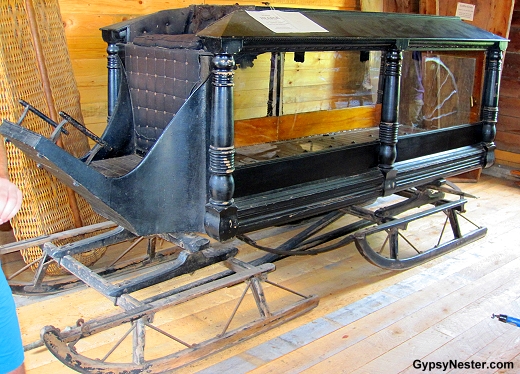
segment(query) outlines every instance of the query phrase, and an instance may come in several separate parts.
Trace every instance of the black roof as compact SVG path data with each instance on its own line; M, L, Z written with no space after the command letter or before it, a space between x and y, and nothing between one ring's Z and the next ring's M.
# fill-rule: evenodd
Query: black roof
M213 52L258 52L279 50L284 51L358 49L384 49L395 44L399 49L428 50L451 49L484 49L494 45L503 50L506 48L508 40L467 23L456 17L392 13L381 13L329 10L283 9L282 12L298 12L327 31L323 32L275 32L257 20L247 10L238 10L220 19L197 33L205 42L207 48Z

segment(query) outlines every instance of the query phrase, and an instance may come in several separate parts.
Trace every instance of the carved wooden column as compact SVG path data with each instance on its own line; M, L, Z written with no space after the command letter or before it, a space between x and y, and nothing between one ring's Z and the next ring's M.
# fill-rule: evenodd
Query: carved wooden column
M119 93L119 89L121 78L121 65L120 60L118 56L119 48L116 43L109 43L107 49L107 58L108 80L108 120L112 115L116 105Z
M399 106L402 55L401 51L396 48L388 50L385 56L384 69L382 89L383 89L382 98L381 121L379 127L380 150L379 153L379 167L384 176L384 195L388 195L392 193L395 188L395 183L396 171L393 167L397 154L396 146L397 144Z
M483 125L483 141L487 150L484 167L490 167L494 162L495 157L494 152L495 148L496 125L498 117L499 86L500 82L500 74L502 62L502 51L497 48L492 48L487 50L486 62L480 119Z
M209 201L206 206L205 223L206 232L213 238L223 241L235 237L237 229L237 210L233 200L234 188L234 181L233 177L235 148L234 143L233 94L233 82L235 62L231 54L218 54L212 59L213 69L213 91L209 146Z
M119 55L119 48L118 43L123 43L128 42L127 37L130 34L126 28L116 29L118 28L102 28L102 38L107 44L107 72L108 79L107 83L108 91L107 100L108 106L107 115L109 121L115 109L119 95L119 91L122 79L121 68L122 70L121 61Z

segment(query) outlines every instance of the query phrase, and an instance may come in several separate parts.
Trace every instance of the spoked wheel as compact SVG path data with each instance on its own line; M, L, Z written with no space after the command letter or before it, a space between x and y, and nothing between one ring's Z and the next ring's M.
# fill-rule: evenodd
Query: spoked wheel
M170 260L178 254L179 250L175 247L161 248L157 245L157 237L138 237L124 233L117 235L119 242L108 247L108 252L91 268L96 273L103 276L120 275ZM57 261L43 252L40 257L27 264L19 260L8 261L4 264L3 269L13 293L21 295L50 294L84 285L77 277L64 270L62 275L56 275L48 274L47 269L51 266L59 267ZM14 259L14 253L23 249L35 246L42 246L46 243L70 237L72 243L81 239L85 240L83 236L87 233L96 233L118 230L117 226L112 222L102 223L57 233L13 243L0 247L0 253L7 254Z
M482 237L486 234L487 229L478 226L462 215L465 199L451 202L441 201L432 208L424 209L417 213L405 216L394 217L381 224L357 232L355 236L356 247L363 256L371 263L382 268L396 270L404 270L420 264Z

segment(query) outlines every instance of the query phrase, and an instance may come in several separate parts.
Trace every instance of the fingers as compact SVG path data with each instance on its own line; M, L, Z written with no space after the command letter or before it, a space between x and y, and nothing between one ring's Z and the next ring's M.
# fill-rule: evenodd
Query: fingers
M17 213L21 206L22 202L22 194L18 187L5 178L0 178L0 224L1 224L9 220Z

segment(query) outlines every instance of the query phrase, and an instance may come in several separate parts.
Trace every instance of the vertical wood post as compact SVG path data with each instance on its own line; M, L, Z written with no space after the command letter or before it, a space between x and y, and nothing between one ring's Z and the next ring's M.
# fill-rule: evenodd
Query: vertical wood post
M271 55L271 68L270 72L269 93L268 101L267 106L267 116L279 116L283 114L282 108L283 104L282 100L283 82L284 64L285 54L282 52L273 52Z
M121 68L121 64L118 56L119 48L115 42L113 42L108 44L107 50L107 60L108 80L107 84L108 102L108 120L110 120L116 105L119 93L119 88L121 81L120 72Z
M212 59L213 69L213 92L210 131L209 137L210 141L209 148L209 201L206 206L205 223L206 232L212 237L221 241L229 239L235 236L237 229L237 210L233 200L234 188L233 172L235 168L234 163L234 156L235 152L234 143L233 94L233 84L235 62L231 54L218 54Z
M495 47L487 49L485 71L482 98L482 103L480 115L480 119L483 125L483 135L482 139L485 144L487 151L484 167L489 167L493 165L495 158L494 151L496 147L494 142L496 134L496 125L498 118L498 110L500 75L502 64L502 51Z
M396 187L395 183L396 171L393 166L397 156L397 150L396 146L397 142L400 89L402 55L401 51L394 47L386 52L384 64L384 72L383 76L384 80L382 87L383 90L382 97L381 121L379 127L380 150L379 153L379 167L384 176L384 185L383 187L385 196L391 194Z
M145 363L145 357L144 355L146 335L145 328L145 319L148 317L143 317L135 321L134 320L133 343L133 364L141 365Z
M386 55L386 51L381 51L381 57L380 64L379 77L377 95L377 104L382 104L383 98L384 87L385 77Z

